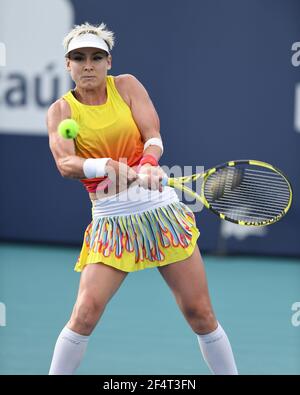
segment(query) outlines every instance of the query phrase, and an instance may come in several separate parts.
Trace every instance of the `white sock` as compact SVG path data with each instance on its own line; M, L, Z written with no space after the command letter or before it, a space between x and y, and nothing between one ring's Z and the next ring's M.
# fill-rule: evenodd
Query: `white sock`
M200 348L202 352L204 359L212 372L213 373L219 375L237 375L238 373L235 362L230 343L226 334L220 324L218 322L218 327L212 332L208 334L204 335L197 335L198 340Z
M59 336L56 343L49 373L49 375L69 375L73 374L78 367L83 357L90 337L78 334L66 327L64 327Z

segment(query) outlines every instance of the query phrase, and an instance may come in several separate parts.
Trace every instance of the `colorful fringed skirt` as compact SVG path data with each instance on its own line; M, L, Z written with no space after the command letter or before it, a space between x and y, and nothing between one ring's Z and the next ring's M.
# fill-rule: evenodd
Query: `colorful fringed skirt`
M94 263L102 263L126 272L131 272L148 268L163 266L186 259L192 254L199 236L199 232L196 226L193 212L184 204L180 202L174 188L164 187L163 192L147 190L136 185L114 196L93 201L92 220L85 231L82 249L75 267L75 271L81 272L86 265Z

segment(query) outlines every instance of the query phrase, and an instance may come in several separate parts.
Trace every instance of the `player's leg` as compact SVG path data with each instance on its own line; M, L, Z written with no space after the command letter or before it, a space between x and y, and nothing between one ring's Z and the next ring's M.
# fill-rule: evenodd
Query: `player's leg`
M57 340L50 369L49 374L73 374L79 365L85 352L90 335L104 311L107 304L119 287L125 278L127 273L103 264L90 264L85 267L81 275L79 289L77 299L70 319L67 325L62 331Z
M185 260L162 267L158 269L171 289L180 308L191 327L196 334L204 358L212 372L216 374L238 374L230 344L225 332L217 321L214 314L210 300L204 266L197 246L191 256Z

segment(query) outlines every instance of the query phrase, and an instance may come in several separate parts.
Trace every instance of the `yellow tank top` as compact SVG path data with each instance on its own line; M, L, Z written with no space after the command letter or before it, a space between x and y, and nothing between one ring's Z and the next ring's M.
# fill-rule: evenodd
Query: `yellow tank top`
M107 102L101 105L87 105L82 103L77 100L71 91L64 95L63 99L67 101L71 109L71 118L75 120L79 125L79 132L75 140L75 145L76 155L85 158L102 158L109 157L117 161L123 158L127 158L127 165L131 167L137 165L142 157L144 144L139 130L133 118L129 107L122 98L116 89L113 76L107 76L106 80L107 86ZM95 192L98 184L105 178L94 178L81 180L84 184L88 192Z

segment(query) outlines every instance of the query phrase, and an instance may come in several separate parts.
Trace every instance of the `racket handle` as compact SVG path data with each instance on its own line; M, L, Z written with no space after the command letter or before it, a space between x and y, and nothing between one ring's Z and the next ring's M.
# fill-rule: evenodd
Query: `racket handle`
M168 177L166 176L164 177L163 177L161 182L162 186L164 186L168 185Z

